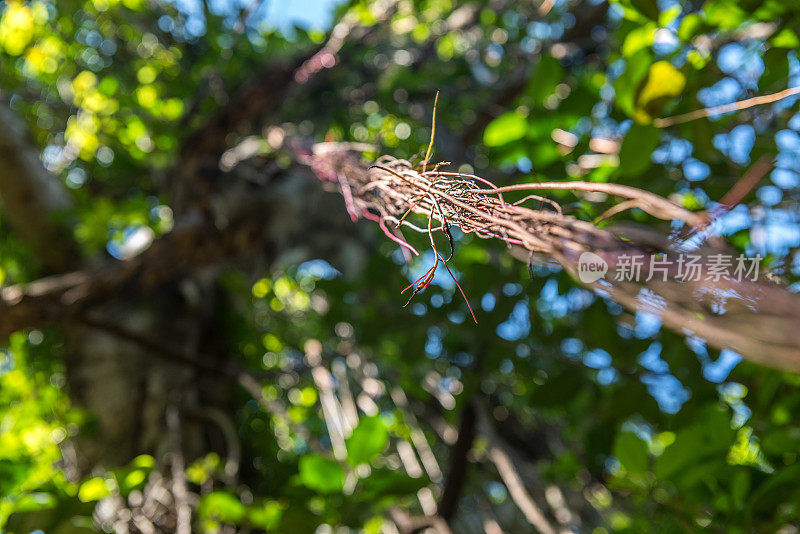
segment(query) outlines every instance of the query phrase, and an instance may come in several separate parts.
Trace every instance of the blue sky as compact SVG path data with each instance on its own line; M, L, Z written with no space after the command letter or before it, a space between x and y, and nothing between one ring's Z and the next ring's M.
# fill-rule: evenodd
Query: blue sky
M265 0L256 16L261 17L266 15L266 19L279 28L284 29L294 24L305 28L327 30L332 23L332 17L335 7L343 2L341 0Z
M262 0L249 20L250 24L266 21L272 26L284 31L290 31L294 25L308 29L328 30L332 23L334 8L345 0ZM196 31L202 31L202 0L171 0L180 10L189 15L190 19L194 18L200 25ZM238 6L249 7L253 4L253 0L210 0L212 10L218 13L235 13Z

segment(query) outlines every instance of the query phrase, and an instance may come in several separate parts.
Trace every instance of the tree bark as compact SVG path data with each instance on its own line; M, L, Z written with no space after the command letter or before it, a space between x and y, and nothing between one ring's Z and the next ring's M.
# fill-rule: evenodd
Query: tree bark
M25 122L5 105L0 105L0 201L4 216L23 241L29 245L46 270L52 272L61 272L79 265L78 250L70 231L69 219L73 205L67 190L60 181L45 169L40 158L40 150L33 141Z

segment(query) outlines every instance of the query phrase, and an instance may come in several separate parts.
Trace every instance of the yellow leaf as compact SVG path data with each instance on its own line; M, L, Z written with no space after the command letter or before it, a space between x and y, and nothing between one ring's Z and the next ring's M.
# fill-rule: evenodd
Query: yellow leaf
M7 6L5 11L0 19L0 45L11 55L21 55L33 38L34 26L34 17L32 11L28 6L18 2L10 2Z
M684 74L667 61L659 61L650 66L647 76L640 86L637 93L634 119L642 124L650 122L653 116L658 114L669 101L682 93L686 83L686 79Z

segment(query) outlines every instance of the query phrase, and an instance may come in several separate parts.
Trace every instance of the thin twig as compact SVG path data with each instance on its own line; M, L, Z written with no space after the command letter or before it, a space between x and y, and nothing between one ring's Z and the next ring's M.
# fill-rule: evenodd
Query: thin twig
M436 111L438 102L439 92L437 90L435 97L432 116L432 126L430 140L429 144L424 161L422 167L422 173L424 174L426 171L428 162L429 162L433 147L435 135L436 121Z
M707 108L697 110L683 114L665 118L658 118L653 121L654 126L661 128L683 123L709 116L736 111L742 110L759 105L772 103L800 93L800 85L775 93L756 97L728 104Z

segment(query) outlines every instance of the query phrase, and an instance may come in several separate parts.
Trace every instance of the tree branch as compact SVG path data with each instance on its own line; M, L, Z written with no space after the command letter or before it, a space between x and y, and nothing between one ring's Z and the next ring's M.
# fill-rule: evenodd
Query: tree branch
M288 94L318 77L320 73L335 66L338 62L338 53L346 42L362 40L375 26L360 26L358 15L350 14L335 25L328 40L325 44L301 57L288 60L276 65L270 65L242 86L236 94L201 127L188 137L182 146L178 166L173 173L175 177L172 207L178 214L205 204L212 195L211 186L214 176L219 175L219 159L228 147L231 134L247 132L255 121L267 119L284 105ZM395 7L397 0L382 0L371 7L379 23L386 19Z
M127 295L146 294L187 271L196 269L224 259L238 256L262 241L264 229L257 221L246 220L232 226L224 232L198 216L187 218L171 232L156 242L141 255L127 261L111 261L99 268L48 277L26 285L16 285L0 289L0 339L6 338L10 333L31 326L49 323L74 316L95 305Z
M444 488L438 506L438 514L449 523L454 516L465 480L469 463L468 455L475 437L476 416L474 407L471 403L467 403L462 410L456 443L450 449L450 458Z
M481 433L486 436L489 442L488 456L495 466L501 478L506 486L513 501L523 513L530 524L543 534L556 534L556 529L550 523L539 506L530 495L525 486L511 459L506 451L501 439L497 435L488 417L483 411L483 407L477 404L476 409Z
M202 268L224 261L257 253L267 253L274 261L291 250L301 254L327 258L344 269L354 269L358 258L342 250L342 243L355 239L343 210L337 210L338 203L334 195L324 192L306 169L294 166L287 174L271 177L261 188L245 183L240 189L231 184L225 192L226 198L216 197L217 213L211 214L194 211L179 218L172 231L158 239L140 255L124 261L110 260L95 268L47 277L31 283L0 288L0 341L16 330L73 319L96 306L115 300L139 298ZM309 210L309 206L318 206L319 210Z

